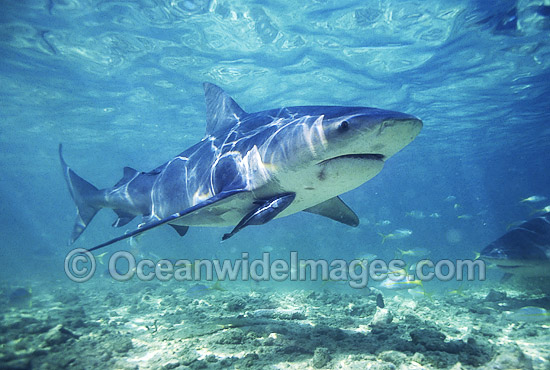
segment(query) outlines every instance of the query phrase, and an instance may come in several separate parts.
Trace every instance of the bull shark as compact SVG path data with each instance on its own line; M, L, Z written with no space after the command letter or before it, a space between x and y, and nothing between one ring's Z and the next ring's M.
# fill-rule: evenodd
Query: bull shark
M64 161L60 143L59 155L66 183L77 208L76 220L69 243L74 243L101 208L112 208L118 217L112 226L121 228L138 216L142 216L142 222L137 229L89 249L95 250L141 233L167 223L183 237L190 226L236 226L233 230L223 236L224 241L249 225L262 225L273 219L304 211L324 216L350 226L358 226L359 218L338 196L357 187L377 175L382 169L386 160L409 144L419 133L423 125L421 120L409 114L373 108L336 106L297 106L247 113L221 88L211 83L204 83L206 106L206 134L202 140L160 166L148 172L141 172L129 167L124 167L122 179L111 188L99 189L77 175Z
M524 222L503 235L485 247L481 253L481 258L493 263L505 272L511 274L525 276L550 276L550 212L539 217L533 218Z

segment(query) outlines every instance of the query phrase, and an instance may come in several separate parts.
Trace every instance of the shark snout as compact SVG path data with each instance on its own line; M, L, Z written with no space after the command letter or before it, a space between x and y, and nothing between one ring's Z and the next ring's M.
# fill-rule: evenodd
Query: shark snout
M387 129L396 128L399 130L405 130L409 131L414 135L413 139L422 130L423 124L421 120L413 116L410 116L405 118L390 118L382 121L379 127L379 134L381 134Z
M399 116L386 118L380 123L376 132L376 136L373 140L373 145L370 151L381 154L387 159L402 149L415 139L420 132L423 126L422 121L416 117L399 113Z

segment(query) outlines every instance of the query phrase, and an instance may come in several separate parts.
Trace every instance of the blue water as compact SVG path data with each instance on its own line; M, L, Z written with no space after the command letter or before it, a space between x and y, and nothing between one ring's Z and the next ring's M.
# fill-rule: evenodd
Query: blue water
M550 201L527 205L518 201L532 195L550 196L550 99L550 16L542 1L500 1L490 6L486 1L304 1L277 1L264 5L251 1L112 1L1 1L0 34L0 140L2 148L0 193L2 209L0 216L2 276L63 276L63 260L74 219L74 206L63 179L57 155L57 144L64 143L66 160L75 171L98 187L109 187L120 179L124 165L149 171L202 138L206 127L202 85L205 80L223 87L248 112L285 106L304 105L371 106L414 114L424 120L424 129L414 142L389 160L379 176L342 197L361 218L362 225L354 229L308 214L299 214L247 229L223 244L218 243L226 229L194 228L182 240L168 227L152 230L141 239L142 248L163 257L199 258L238 257L243 250L254 254L266 249L285 255L297 249L304 258L353 258L368 252L390 259L397 248L428 248L434 258L469 258L505 231L509 223L528 218L533 208L544 208ZM108 210L99 213L75 246L89 247L124 233L109 226L116 216ZM401 227L414 231L409 238L381 243L381 236ZM418 220L406 213L421 210L427 217ZM110 251L129 247L124 242L110 247Z

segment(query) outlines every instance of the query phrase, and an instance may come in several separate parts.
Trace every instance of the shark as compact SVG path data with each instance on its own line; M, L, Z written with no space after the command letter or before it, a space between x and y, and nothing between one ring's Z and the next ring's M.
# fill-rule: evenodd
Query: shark
M550 276L550 212L525 221L486 246L480 253L481 258L489 262L493 263L505 273L515 275L527 277L537 277Z
M204 83L206 107L206 134L200 141L165 163L147 172L125 167L122 178L111 188L99 189L76 174L66 163L59 144L59 156L65 180L77 208L76 219L69 242L73 244L85 230L96 213L103 208L110 208L117 214L113 227L123 227L138 216L142 217L138 228L87 250L93 251L167 223L183 237L190 227L218 227L235 226L232 231L223 235L223 241L250 225L262 225L274 219L287 216L303 211L322 216L353 227L359 225L359 219L352 209L343 202L339 195L356 188L378 174L387 160L406 146L419 134L423 125L421 120L413 115L375 108L338 106L299 106L278 108L252 113L246 112L221 88L211 83Z

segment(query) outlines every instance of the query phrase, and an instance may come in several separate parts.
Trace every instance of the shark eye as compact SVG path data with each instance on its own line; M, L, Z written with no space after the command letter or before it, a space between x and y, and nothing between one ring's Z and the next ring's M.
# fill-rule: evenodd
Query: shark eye
M339 124L338 129L340 132L344 132L348 130L349 128L349 122L344 120Z

